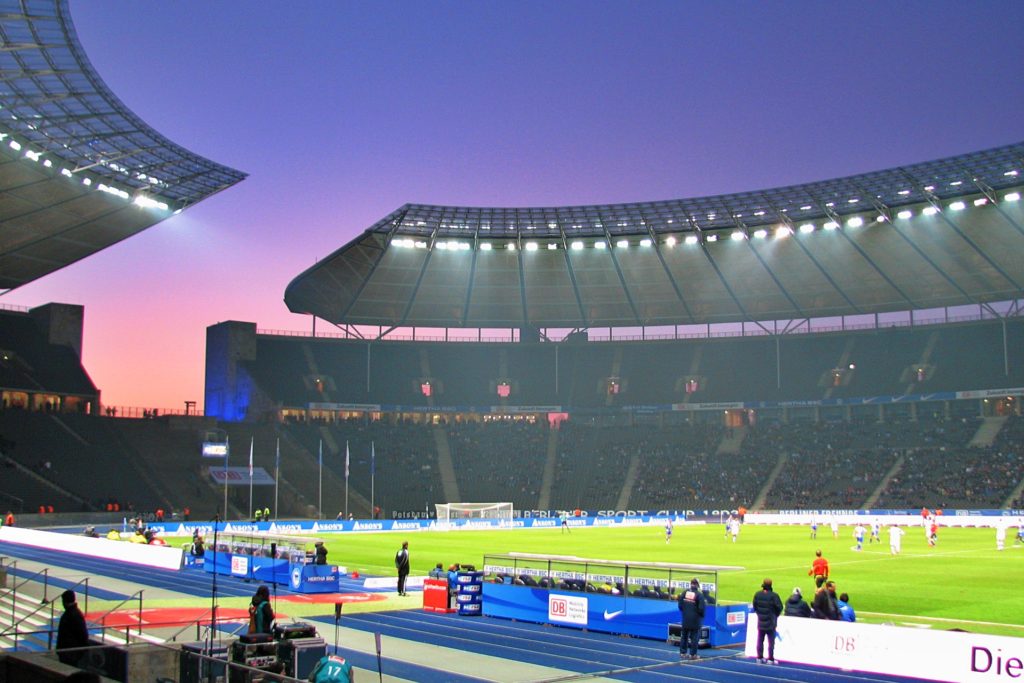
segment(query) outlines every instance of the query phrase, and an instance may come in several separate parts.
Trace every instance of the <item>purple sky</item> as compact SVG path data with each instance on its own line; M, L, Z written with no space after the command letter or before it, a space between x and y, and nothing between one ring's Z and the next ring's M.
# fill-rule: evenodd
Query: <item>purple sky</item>
M310 319L288 313L281 299L291 278L406 202L490 206L542 206L658 200L752 190L848 175L1003 145L1024 140L1024 2L1014 1L958 2L488 2L236 2L71 0L80 39L100 76L133 111L164 135L197 153L251 174L248 180L141 234L5 296L0 303L33 306L56 300L86 307L84 360L107 405L181 409L185 400L203 401L205 326L224 320L250 320L263 329L310 330Z

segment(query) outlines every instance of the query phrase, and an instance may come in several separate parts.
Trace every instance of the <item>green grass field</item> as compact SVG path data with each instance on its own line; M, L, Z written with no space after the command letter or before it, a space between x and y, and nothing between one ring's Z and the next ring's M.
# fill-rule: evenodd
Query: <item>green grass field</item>
M331 562L368 575L393 575L393 557L403 540L409 540L413 574L424 574L437 563L472 563L481 568L484 555L523 552L571 555L585 558L740 566L742 570L720 572L718 596L721 601L749 602L765 577L772 577L777 592L785 599L797 585L809 600L813 593L813 580L806 574L818 547L830 563L838 593L847 592L860 621L944 628L1024 637L1024 546L1013 545L1011 532L1006 551L996 552L994 529L941 529L938 547L928 548L921 529L908 528L901 556L891 557L885 532L882 544L866 544L862 552L853 551L852 527L842 527L836 540L827 528L819 531L817 540L811 540L806 526L768 527L744 525L737 544L725 539L720 524L677 526L671 544L665 544L663 527L577 528L564 535L559 529L358 534L322 534Z

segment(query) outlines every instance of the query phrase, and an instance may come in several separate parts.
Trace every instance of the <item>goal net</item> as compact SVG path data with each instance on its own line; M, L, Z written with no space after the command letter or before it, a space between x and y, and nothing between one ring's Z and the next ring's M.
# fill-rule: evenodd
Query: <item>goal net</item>
M458 525L460 521L469 520L497 520L501 526L511 522L513 518L513 504L509 501L499 503L441 503L435 504L438 527L444 528Z

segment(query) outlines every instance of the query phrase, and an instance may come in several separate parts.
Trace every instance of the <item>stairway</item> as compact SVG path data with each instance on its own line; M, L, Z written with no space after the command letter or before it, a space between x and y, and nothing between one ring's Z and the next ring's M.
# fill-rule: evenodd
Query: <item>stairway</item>
M1002 415L1001 417L985 417L976 432L968 443L968 447L987 447L992 446L1000 431L1008 418Z

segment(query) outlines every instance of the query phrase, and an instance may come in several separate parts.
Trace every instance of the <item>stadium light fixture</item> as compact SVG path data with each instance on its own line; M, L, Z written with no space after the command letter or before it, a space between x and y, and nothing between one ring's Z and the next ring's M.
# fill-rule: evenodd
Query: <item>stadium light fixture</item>
M717 235L712 233L707 236L706 239L707 242L717 242L718 238L718 236Z
M812 209L812 206L810 205L805 205L800 207L800 210L805 211L807 211Z
M966 206L963 201L957 201L950 204L949 208L954 211L959 211L964 210Z
M926 206L922 211L923 215L928 216L932 216L938 213L938 209L933 206Z
M834 221L829 221L824 224L823 227L826 231L833 231L839 228L839 224Z
M488 242L484 242L480 244L480 250L485 251L491 251L493 248L492 244Z
M575 251L581 251L584 247L584 243L578 240L571 243L571 249Z
M758 239L763 239L767 237L767 230L762 228L757 230L753 234L753 236Z
M1016 170L1011 170L1006 172L1002 175L1009 177L1015 177L1020 173Z
M669 247L673 247L676 245L677 241L675 237L674 236L670 236L665 240L665 244Z
M507 249L510 251L515 251L517 247L515 243L514 242L510 242L509 244L508 242Z
M557 250L557 244L553 242L547 244L547 249L550 250Z
M24 156L30 160L37 162L39 162L41 157L41 153L31 150L26 150L25 154Z
M988 203L988 199L984 197L974 199L973 204L976 207L980 207L985 205Z
M16 151L20 151L22 149L22 145L18 142L17 141L12 139L9 143L10 148Z
M437 250L446 250L449 248L448 247L447 243L443 242L437 242L435 246Z
M426 241L422 240L423 241L418 241L414 242L414 247L418 249L427 249L428 245Z
M643 247L649 247L653 244L649 238L645 238L640 241L640 246Z
M53 164L52 165L52 161L48 159L44 159L43 162L44 167L49 168L51 168Z
M909 210L902 210L897 214L897 218L902 220L906 220L912 217L913 213Z
M759 216L757 217L764 216L766 212L763 210L759 210L755 212L754 211L754 216Z
M616 243L616 247L621 249L628 248L629 244L628 240L622 239L623 240L618 240Z
M902 196L906 196L910 194L911 192L912 191L908 190L905 189L898 192L898 195Z
M61 174L67 177L73 177L73 172L66 168L62 168L61 170Z
M92 182L91 178L85 177L84 177L82 181L83 185L87 186L91 186Z
M950 186L955 187L962 185L963 181L957 180L958 181L953 181L949 183Z
M538 249L538 244L535 242L527 242L525 247L527 251L531 251L531 252L539 250Z
M604 241L596 241L593 248L601 250L605 249L607 245Z
M746 238L746 236L744 232L740 230L736 230L731 233L730 238L733 241L740 241Z
M861 200L858 198L852 198L847 201L848 204L855 204L859 202Z
M685 244L690 245L696 245L700 239L695 235L687 235L685 239Z
M776 228L775 233L774 232L776 238L785 238L791 235L793 231L789 226L784 225Z
M799 226L799 231L803 234L807 234L811 233L815 230L815 226L811 223L806 223Z
M934 191L935 187L934 185L929 185L922 188L926 191L930 192Z
M1020 192L1012 192L1005 195L1004 198L1005 201L1015 202L1020 200Z
M864 223L863 218L858 216L854 216L847 221L847 227L856 228L862 227Z
M875 217L875 222L878 223L882 223L887 222L887 218L884 214L880 214Z

